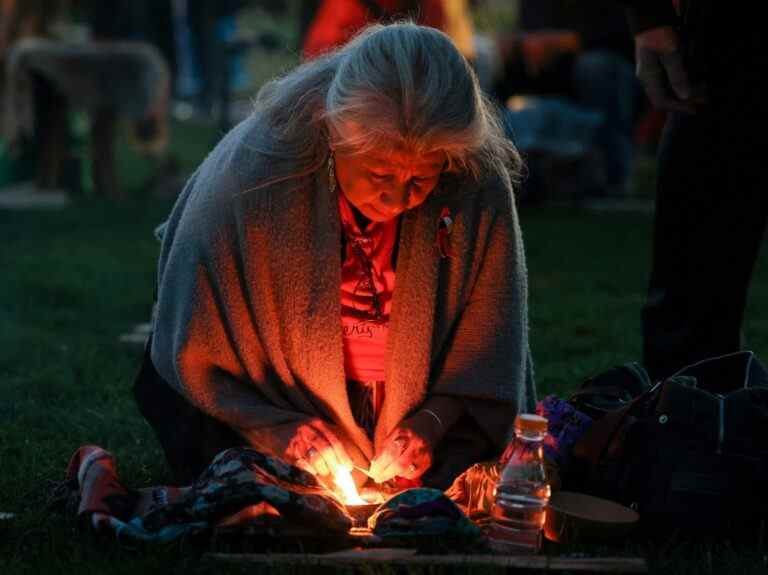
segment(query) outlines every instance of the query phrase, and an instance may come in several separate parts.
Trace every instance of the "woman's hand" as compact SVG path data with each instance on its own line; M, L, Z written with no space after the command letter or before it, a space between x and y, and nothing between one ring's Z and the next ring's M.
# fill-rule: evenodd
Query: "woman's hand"
M319 419L313 419L294 428L285 440L284 456L295 465L316 475L323 476L335 475L336 469L340 464L352 469L353 465L341 442L330 425Z
M377 483L382 483L396 476L412 479L416 479L420 477L431 467L434 449L443 435L443 431L440 427L435 425L435 419L427 413L419 412L405 420L389 435L380 453L376 454L370 466L370 474Z

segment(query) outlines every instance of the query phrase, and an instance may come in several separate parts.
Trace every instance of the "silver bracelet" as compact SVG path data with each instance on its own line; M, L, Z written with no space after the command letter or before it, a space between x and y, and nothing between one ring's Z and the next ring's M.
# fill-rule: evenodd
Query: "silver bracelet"
M433 411L429 409L422 409L421 411L429 414L436 419L440 426L443 431L445 431L445 427L442 421L438 415Z

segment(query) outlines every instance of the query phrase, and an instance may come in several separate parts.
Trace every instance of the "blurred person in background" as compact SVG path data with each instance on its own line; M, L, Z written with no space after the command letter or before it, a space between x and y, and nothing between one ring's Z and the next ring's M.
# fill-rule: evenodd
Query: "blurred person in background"
M172 10L172 28L174 40L175 62L175 87L174 92L177 98L191 102L195 108L206 115L210 115L221 90L220 82L233 77L237 78L236 74L223 74L222 66L238 67L237 61L233 62L233 58L226 53L225 44L233 38L236 31L235 14L247 4L247 0L221 0L214 2L207 0L169 0Z
M0 62L4 59L5 53L12 44L19 39L27 37L46 36L51 25L60 14L65 3L61 0L0 0Z
M134 389L139 408L156 433L178 482L194 479L222 449L245 443L326 477L342 464L365 468L379 483L399 478L444 488L472 463L499 455L516 412L531 410L535 400L527 332L527 278L512 185L520 175L520 159L466 61L443 32L409 23L370 27L339 50L325 53L265 85L258 94L253 115L230 132L194 173L163 228L153 332Z
M231 127L229 115L233 92L246 90L249 86L249 70L246 59L246 53L253 49L269 52L282 48L283 41L278 33L263 30L257 34L240 25L240 14L246 10L255 10L270 17L284 17L288 10L287 3L277 0L230 0L214 2L207 0L168 0L172 10L172 29L174 50L174 112L178 118L184 119L196 114L204 119L216 116L223 134Z
M593 0L586 2L571 0L520 0L517 30L499 32L496 40L501 67L493 92L502 101L511 103L508 118L512 135L521 150L530 156L530 173L527 188L530 195L545 197L557 191L542 189L555 184L551 172L557 169L558 158L581 162L581 188L570 191L578 196L624 196L628 193L634 158L634 128L645 106L641 88L634 74L632 40L622 7L612 0ZM564 177L569 178L577 174L566 173Z
M69 127L69 110L73 105L87 112L90 122L91 166L94 188L101 195L117 197L121 192L116 173L114 153L117 116L124 116L137 121L136 135L146 149L162 149L165 144L164 122L169 90L167 65L158 51L145 42L134 41L144 33L141 24L147 21L138 17L143 4L131 2L111 2L107 10L102 2L83 0L74 3L62 2L54 5L49 2L26 3L18 12L33 22L46 23L49 32L54 17L61 17L52 35L23 38L9 45L6 57L3 121L3 133L7 142L14 145L33 138L38 159L36 174L38 187L42 189L65 187L71 191L79 190L81 181L80 157L74 152ZM88 26L88 34L80 34L72 23L72 11L76 12Z
M471 63L474 59L473 30L467 0L320 0L306 3L303 17L306 22L302 35L303 40L302 51L304 58L312 58L344 44L366 25L375 22L391 22L399 19L410 18L422 25L429 26L442 30L453 40L459 50Z
M59 0L0 0L0 112L0 126L2 130L2 139L0 143L0 185L12 183L33 176L40 169L34 165L40 162L38 151L41 147L42 140L39 130L33 138L15 141L8 137L6 125L9 120L5 111L8 104L6 92L7 61L10 48L17 42L26 38L43 38L47 36L52 24L63 10L63 2ZM53 108L55 104L50 97L41 96L36 103L36 113L42 118L58 114Z
M765 125L766 103L763 75L756 70L757 62L766 52L766 38L760 3L741 3L736 7L709 0L626 0L635 41L638 74L653 104L669 111L658 157L658 171L651 271L648 292L642 316L644 362L654 378L666 377L687 364L742 349L742 327L749 284L762 241L768 210L768 198L759 125Z

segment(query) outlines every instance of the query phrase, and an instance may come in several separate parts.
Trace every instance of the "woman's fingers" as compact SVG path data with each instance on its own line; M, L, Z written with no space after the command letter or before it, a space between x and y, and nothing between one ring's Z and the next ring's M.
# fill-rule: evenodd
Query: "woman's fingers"
M396 476L405 476L406 462L402 456L394 459L384 468L378 473L378 478L381 483L389 480Z
M404 469L400 476L410 479L416 479L422 476L432 465L432 458L430 450L424 443L420 445L414 445L413 452L405 454L407 461L404 462Z
M384 452L371 463L371 471L376 481L380 483L391 479L396 476L411 479L416 479L429 469L432 463L431 451L428 444L420 437L415 435L408 436L398 435L386 446Z
M383 452L378 455L372 460L369 468L369 472L376 482L381 483L387 479L382 479L382 474L384 470L390 466L393 460L397 457L397 453L394 452L392 448L392 443L388 443Z
M316 475L324 476L335 475L336 469L343 464L351 469L353 465L341 442L333 432L331 426L320 420L313 420L298 427L290 441L285 454L296 463L296 465Z
M304 470L313 475L317 475L317 471L308 461L302 458L295 461L294 464L297 467Z
M303 434L298 434L292 439L290 446L290 454L294 460L294 464L298 467L315 475L317 475L318 471L312 464L307 456L308 451L310 450L311 446L304 438Z
M426 470L429 466L426 462L425 452L422 446L412 443L406 451L399 457L395 459L392 463L384 472L388 479L396 476L410 479L414 479L420 477Z
M348 455L342 443L331 429L330 426L321 420L315 420L312 424L324 437L330 445L336 458L337 463L345 466L351 469L353 468L353 463L351 459Z
M385 447L383 452L372 461L370 468L371 475L374 475L376 481L380 483L389 480L397 474L392 466L402 455L408 446L408 438L403 436L396 436L389 441Z
M321 475L329 475L332 469L335 469L337 465L335 455L330 444L320 432L315 432L309 436L307 440L310 446L307 452L306 456Z

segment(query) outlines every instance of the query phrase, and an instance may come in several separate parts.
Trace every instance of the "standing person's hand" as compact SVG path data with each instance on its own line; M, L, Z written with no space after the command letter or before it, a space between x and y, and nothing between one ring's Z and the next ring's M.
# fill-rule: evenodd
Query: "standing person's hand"
M671 26L661 26L635 34L636 73L653 105L658 109L695 113L695 105L691 99L692 89L680 49L680 42L677 32Z
M299 467L319 476L335 475L337 467L341 465L352 469L353 465L351 460L334 430L333 426L319 419L314 419L296 426L287 426L277 435L282 435L284 457Z
M375 455L370 467L370 474L378 483L382 483L396 476L411 479L416 479L420 477L431 467L434 450L444 433L444 429L436 424L434 417L428 413L422 411L401 422L389 436L386 440L380 452Z

